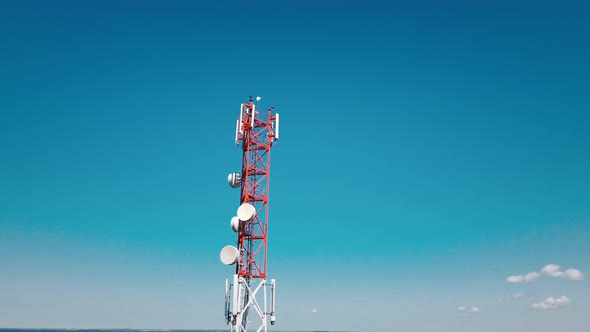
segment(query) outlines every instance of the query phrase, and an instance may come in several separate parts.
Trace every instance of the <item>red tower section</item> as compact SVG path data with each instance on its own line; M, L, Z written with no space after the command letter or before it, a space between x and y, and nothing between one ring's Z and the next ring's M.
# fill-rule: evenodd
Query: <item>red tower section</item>
M267 247L268 216L269 206L270 152L274 142L278 137L278 125L275 129L275 121L278 123L278 114L272 115L273 107L265 111L257 110L254 102L251 98L248 104L241 104L240 117L237 124L236 133L236 144L241 143L243 154L242 159L240 205L248 203L255 207L255 213L252 219L248 221L241 221L238 233L237 247L240 252L239 260L236 266L236 273L241 277L266 279Z

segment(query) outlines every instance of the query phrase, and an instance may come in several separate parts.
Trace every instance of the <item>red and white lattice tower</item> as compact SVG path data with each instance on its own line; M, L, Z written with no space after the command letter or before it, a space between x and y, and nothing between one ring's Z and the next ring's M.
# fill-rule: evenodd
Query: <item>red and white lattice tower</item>
M256 103L250 98L249 102L240 105L240 114L236 124L235 143L242 148L242 165L241 172L229 173L228 182L232 188L240 188L240 204L236 216L231 219L231 227L237 234L237 246L229 245L223 248L220 254L221 261L227 265L236 265L232 282L226 279L225 296L225 313L226 323L230 325L232 331L240 332L247 331L248 323L256 323L257 318L261 320L256 331L267 331L268 317L272 326L275 322L275 280L267 281L267 249L269 198L270 149L279 137L279 115L271 107L265 111L256 109ZM270 300L267 304L267 288L270 288ZM261 101L258 96L255 101Z

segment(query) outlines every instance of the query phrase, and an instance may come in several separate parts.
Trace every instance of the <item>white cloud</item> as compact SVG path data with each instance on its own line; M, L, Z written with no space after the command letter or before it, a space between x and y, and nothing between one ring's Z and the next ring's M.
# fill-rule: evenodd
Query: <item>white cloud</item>
M576 269L568 269L563 273L563 277L569 280L582 280L584 277L583 273L580 271Z
M531 272L527 274L523 276L524 275L517 275L511 276L507 278L506 279L507 282L513 283L530 282L535 280L539 278L540 274L537 272Z
M478 312L481 310L477 307L473 306L459 306L461 307L457 307L458 312L459 311L470 312Z
M570 280L581 280L584 278L584 274L580 271L576 269L568 269L564 271L561 271L561 266L554 264L548 264L542 268L540 272L531 272L525 275L515 275L507 277L505 280L510 283L516 283L529 282L533 281L537 279L542 275L553 277L561 277Z
M524 276L524 281L527 282L533 281L539 278L540 276L541 275L537 272L530 272Z
M506 278L506 281L510 283L518 283L523 282L523 276L519 275L521 276L510 276Z
M541 273L548 276L555 277L559 277L563 275L563 272L559 269L562 268L558 265L553 264L549 264L542 268Z
M536 309L552 309L564 306L569 304L571 302L570 301L569 297L563 295L561 296L556 298L552 297L550 297L545 300L541 302L535 303L532 304L532 307Z
M518 292L520 293L517 293L513 295L512 294L512 298L516 299L518 298L522 298L520 297L524 296L524 293L522 292Z
M313 313L317 313L318 309L317 311L317 308L314 308L310 311Z

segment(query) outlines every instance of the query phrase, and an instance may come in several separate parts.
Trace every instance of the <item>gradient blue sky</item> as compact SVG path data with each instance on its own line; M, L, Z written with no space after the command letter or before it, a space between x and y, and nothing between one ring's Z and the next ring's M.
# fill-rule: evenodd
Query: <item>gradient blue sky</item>
M386 2L254 1L200 3L195 1L10 1L0 1L0 327L139 328L224 328L222 287L233 271L219 262L219 250L236 239L228 224L239 203L238 192L227 185L226 174L240 168L240 152L232 142L239 104L251 96L262 95L261 107L273 106L281 115L281 138L272 155L268 275L277 279L277 329L330 329L404 331L581 331L589 325L590 291L588 278L578 281L544 275L532 282L508 283L506 277L537 271L551 263L590 274L590 8L581 2L449 1ZM564 295L570 303L556 309L533 309L532 304ZM456 309L478 307L479 313Z

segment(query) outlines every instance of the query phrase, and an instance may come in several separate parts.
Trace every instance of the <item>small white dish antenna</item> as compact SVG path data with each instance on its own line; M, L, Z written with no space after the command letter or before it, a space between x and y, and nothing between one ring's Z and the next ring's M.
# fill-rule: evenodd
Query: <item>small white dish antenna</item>
M232 229L234 232L238 232L239 230L240 221L238 217L237 216L233 216L230 223Z
M258 95L256 98L256 101L260 101L261 99L260 95L259 97Z
M236 172L235 172L228 174L228 185L229 183L230 187L235 188L239 187L241 184L241 177L240 173Z
M221 250L220 255L220 259L223 264L228 265L232 265L236 263L238 259L239 255L239 252L237 248L231 245L227 245Z
M254 216L256 212L256 210L254 206L248 203L244 203L238 208L237 213L237 217L242 221L250 221Z

